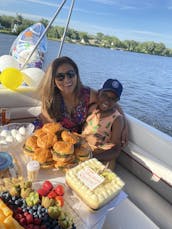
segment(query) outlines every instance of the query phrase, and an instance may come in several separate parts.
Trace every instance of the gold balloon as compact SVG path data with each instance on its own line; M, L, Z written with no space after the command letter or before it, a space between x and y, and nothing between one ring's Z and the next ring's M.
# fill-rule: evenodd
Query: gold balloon
M23 75L20 70L19 70L15 68L5 68L7 69L3 70L0 77L1 77L1 81L2 85L3 85L7 88L13 90L17 89L22 83L23 81Z

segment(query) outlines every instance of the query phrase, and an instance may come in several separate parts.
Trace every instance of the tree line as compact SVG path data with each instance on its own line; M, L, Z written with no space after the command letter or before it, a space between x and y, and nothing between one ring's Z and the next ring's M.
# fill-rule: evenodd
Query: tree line
M126 40L122 41L118 38L116 36L112 36L104 35L104 34L100 32L95 35L88 34L87 32L83 32L75 30L76 29L69 28L66 34L66 36L65 40L69 42L95 46L120 50L150 54L156 55L167 56L171 57L172 55L172 49L166 48L166 47L162 42L158 43L153 41L141 42L136 41L132 40ZM8 16L4 15L0 16L0 32L4 32L17 35L26 28L31 25L35 23L36 23L36 21L24 18L22 15L18 14L14 17L15 16ZM50 39L55 39L60 40L62 36L64 31L64 27L54 25L50 27L47 33L47 37ZM44 24L45 28L48 25L49 21L45 19L41 19L40 22ZM16 26L17 24L15 32L13 29L15 24Z

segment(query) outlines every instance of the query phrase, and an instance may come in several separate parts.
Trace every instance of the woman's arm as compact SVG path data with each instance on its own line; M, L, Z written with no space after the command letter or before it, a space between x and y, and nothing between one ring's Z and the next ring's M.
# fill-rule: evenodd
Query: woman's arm
M97 91L92 89L91 87L90 92L90 99L89 104L96 103L97 101Z

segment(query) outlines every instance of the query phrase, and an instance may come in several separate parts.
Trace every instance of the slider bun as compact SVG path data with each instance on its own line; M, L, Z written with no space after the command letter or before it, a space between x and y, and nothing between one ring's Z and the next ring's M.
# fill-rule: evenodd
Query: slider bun
M30 136L26 139L25 146L27 146L34 149L38 147L37 144L37 137L33 135L31 136Z
M48 162L46 161L52 160L52 155L50 150L48 149L41 148L37 148L35 151L33 158L35 160L37 160L40 164L43 163Z
M73 154L74 152L74 145L70 143L62 141L58 141L54 144L53 149L54 152L52 153L56 153L60 155L66 155Z
M70 132L71 131L64 130L61 134L62 140L66 142L73 143L71 144L76 144L79 140L78 136L77 135Z
M47 133L55 134L57 132L62 130L63 129L62 125L58 122L59 123L53 122L51 123L47 123L43 125L42 130Z
M75 155L78 156L88 156L90 153L91 152L90 149L85 148L81 146L76 148L75 149Z
M34 136L38 137L43 134L45 134L47 133L43 131L42 128L40 129L38 129L34 131Z
M57 162L66 163L70 163L74 161L75 159L75 155L74 154L66 155L62 155L55 153L51 154L53 155L53 160Z
M91 158L91 148L89 146L86 148L82 146L75 148L75 154L76 158L80 161L85 161Z
M64 162L56 161L55 165L54 163L55 168L63 169L66 168L71 168L77 165L75 161L68 162Z
M46 169L55 167L54 166L54 162L52 159L51 161L47 161L44 163L40 163L40 167Z
M57 139L56 135L47 133L48 134L43 134L38 137L37 142L38 147L47 149L52 147L57 140Z

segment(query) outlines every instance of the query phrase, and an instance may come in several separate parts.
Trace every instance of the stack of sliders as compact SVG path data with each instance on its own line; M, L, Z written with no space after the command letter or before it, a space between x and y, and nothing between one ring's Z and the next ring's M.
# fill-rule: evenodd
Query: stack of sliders
M52 152L53 156L53 160L56 162L55 165L56 168L64 169L68 168L67 169L71 168L75 166L82 161L88 160L90 158L90 154L91 154L89 145L84 142L84 145L83 143L83 139L79 135L75 133L71 133L71 132L67 130L63 130L61 134L61 141L58 141L54 144ZM83 148L82 145L84 146ZM85 147L87 146L88 148Z
M81 162L89 159L91 154L91 149L88 144L84 141L80 135L71 132L63 128L60 123L48 123L44 124L42 128L35 131L31 137L27 138L24 147L24 153L29 156L34 160L37 160L40 164L42 168L48 168L53 167L61 169L71 168Z
M123 187L124 186L124 182L114 173L110 170L105 167L102 163L95 158L93 158L81 163L75 167L70 169L66 172L66 182L68 185L91 210L98 210L114 198L120 191Z
M54 161L52 156L51 149L58 139L57 138L57 133L63 129L60 123L46 123L48 124L44 124L42 128L35 131L32 136L28 137L25 143L24 148L24 153L29 156L34 160L37 160L42 168L50 168L54 166Z

